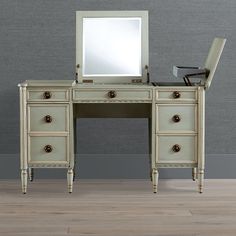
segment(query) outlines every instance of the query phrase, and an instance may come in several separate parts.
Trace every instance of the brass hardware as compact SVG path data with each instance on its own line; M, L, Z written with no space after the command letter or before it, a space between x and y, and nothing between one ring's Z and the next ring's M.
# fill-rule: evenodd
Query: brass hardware
M173 116L172 119L173 121L177 123L178 121L179 123L181 119L179 115L178 116L177 114Z
M142 83L142 79L132 79L131 82L134 83Z
M45 122L47 123L51 123L52 121L52 117L50 115L46 115L44 118Z
M43 96L44 96L45 99L50 99L52 95L50 91L45 91Z
M181 97L181 96L180 92L176 91L173 92L173 97L176 99Z
M116 95L116 91L112 90L108 92L108 97L111 98L115 98L117 94Z
M83 80L83 83L93 83L93 80Z
M52 152L53 149L51 145L46 145L44 148L45 152L49 153Z
M80 68L80 64L78 64L77 63L76 68Z
M173 152L179 152L181 149L180 145L176 144L175 145L174 144L172 148Z

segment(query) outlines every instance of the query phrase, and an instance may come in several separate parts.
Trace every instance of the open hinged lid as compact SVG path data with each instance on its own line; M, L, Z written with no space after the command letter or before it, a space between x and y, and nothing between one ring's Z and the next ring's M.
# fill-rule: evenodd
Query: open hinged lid
M204 67L193 67L177 66L173 66L173 75L178 78L183 78L186 85L192 85L190 81L190 79L194 79L195 78L200 79L200 83L198 80L198 84L203 85L207 90L210 86L214 75L221 55L225 44L226 40L225 38L215 38L213 41L206 60L205 63Z
M146 83L148 79L148 11L76 11L76 62L77 82L112 83L131 83L136 82Z

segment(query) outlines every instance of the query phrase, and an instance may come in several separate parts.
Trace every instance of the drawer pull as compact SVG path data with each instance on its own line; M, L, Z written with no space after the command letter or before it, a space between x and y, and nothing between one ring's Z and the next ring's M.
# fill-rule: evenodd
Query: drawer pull
M181 95L179 91L174 91L173 94L173 98L177 99L181 97Z
M116 95L116 91L112 90L108 92L108 97L111 98L115 98L117 94Z
M50 91L45 91L43 95L45 99L50 99L52 95Z
M48 153L52 152L53 149L51 145L46 145L44 148L45 152Z
M50 115L46 115L44 118L45 122L47 123L51 123L52 121L52 117Z
M176 114L176 116L175 114L172 118L173 121L177 123L181 121L181 120L180 116Z
M172 148L173 152L179 152L181 149L180 145L176 144L175 145L174 144Z

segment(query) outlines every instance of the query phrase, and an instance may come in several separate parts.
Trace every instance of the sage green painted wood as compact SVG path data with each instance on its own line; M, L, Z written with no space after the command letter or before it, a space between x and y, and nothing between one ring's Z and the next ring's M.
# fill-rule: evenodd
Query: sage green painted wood
M143 90L145 89L125 89L127 88L121 89L115 89L111 87L112 88L106 89L98 89L94 88L86 89L77 89L73 90L73 99L76 100L87 100L91 101L102 100L108 101L119 100L151 100L152 98L152 91L149 89ZM109 97L109 92L111 91L115 91L116 95L113 99Z
M156 96L157 102L161 102L162 100L166 100L176 102L181 102L186 101L193 102L197 100L196 88L191 88L189 89L185 87L160 87L160 90L156 90ZM175 91L180 92L180 98L174 98L173 94L174 94Z
M197 162L196 155L196 138L195 136L179 135L173 136L175 135L167 135L163 136L159 135L158 137L157 135L157 148L158 162L163 163L161 162L181 163ZM175 145L178 144L181 148L179 152L174 152L172 149L174 145Z
M56 104L31 104L29 105L28 106L28 128L29 132L34 131L32 132L39 131L45 131L49 132L54 131L69 131L69 105L65 104L60 105ZM49 123L48 124L45 120L45 116L47 116L48 114L51 118L53 120Z
M27 92L27 97L28 101L36 101L45 102L62 101L69 101L68 90L62 89L60 89L44 88L42 89L29 89ZM50 92L51 96L51 98L45 99L44 94L46 91Z
M226 39L224 38L215 38L213 41L210 49L204 66L206 66L204 67L210 71L210 72L207 79L205 83L205 87L207 90L210 86L213 78L219 61L226 42Z
M42 163L44 164L50 162L48 163L68 162L68 153L69 149L68 144L68 137L66 136L57 137L55 136L47 136L49 137L43 136L33 136L29 137L29 147L30 145L29 154L29 162L35 162ZM46 145L51 145L52 149L52 151L48 153L44 151L44 149Z
M28 134L28 138L24 139L21 144L21 148L27 150L27 155L21 155L21 162L25 164L25 169L22 169L22 191L26 193L27 185L26 175L28 167L39 168L67 168L68 191L72 193L73 183L74 152L73 133L74 127L73 118L78 117L144 117L149 118L151 136L150 143L150 150L153 191L157 192L159 174L158 168L192 168L198 166L199 191L202 192L204 176L204 103L204 87L196 86L189 87L170 84L166 86L156 86L145 84L116 84L112 85L106 84L84 84L66 83L62 82L60 86L53 86L53 82L42 81L38 82L28 81L20 85L21 90L26 90L21 95L21 108L22 121L21 128L23 133ZM69 100L52 100L49 102L43 99L27 100L25 95L25 107L23 95L30 91L43 92L48 90L57 92L64 91ZM42 120L46 113L57 118L55 123L47 129ZM177 123L172 123L172 117L177 114L181 117L181 121ZM53 147L53 151L49 153L44 152L44 147L48 144ZM173 152L172 147L176 144L180 145L181 149L179 152ZM174 99L173 94L176 90L181 94L180 98ZM116 96L113 98L109 98L108 91L115 91ZM28 121L28 126L24 125L25 122Z
M197 127L196 122L197 106L194 104L159 104L158 103L156 112L157 120L156 132L181 132L179 131L188 132L195 132L197 131ZM180 117L180 121L179 122L175 122L172 118L176 115Z

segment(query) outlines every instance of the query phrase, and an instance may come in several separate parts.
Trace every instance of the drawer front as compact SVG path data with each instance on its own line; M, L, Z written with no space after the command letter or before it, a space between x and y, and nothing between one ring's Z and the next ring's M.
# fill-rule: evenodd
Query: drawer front
M182 105L174 104L169 105L167 104L158 104L157 107L156 113L157 121L156 132L181 132L196 132L197 130L196 116L197 114L197 106L194 104L184 104L186 105L180 104Z
M33 162L42 163L46 162L47 163L67 162L68 160L68 138L65 136L57 137L49 136L51 137L41 136L30 136L29 139L29 163Z
M180 136L166 135L164 136L157 136L157 150L156 148L157 156L157 162L160 163L193 163L197 162L197 157L196 153L197 149L196 141L196 136Z
M69 99L69 91L65 89L55 89L45 88L47 89L42 89L34 90L28 89L27 92L27 100L30 101L41 101L45 102L60 101L68 101Z
M197 94L195 90L186 90L175 88L171 89L163 90L156 90L156 99L161 101L163 100L167 100L176 102L181 101L186 101L193 102L197 100Z
M75 100L88 101L99 101L99 100L108 102L124 100L133 100L137 101L138 100L142 100L146 101L152 99L152 90L144 89L138 89L140 90L132 89L128 90L124 89L77 89L73 90L73 99Z
M65 132L69 131L69 105L58 105L32 104L28 106L28 129L30 132L39 131L51 132L54 131L63 131Z

